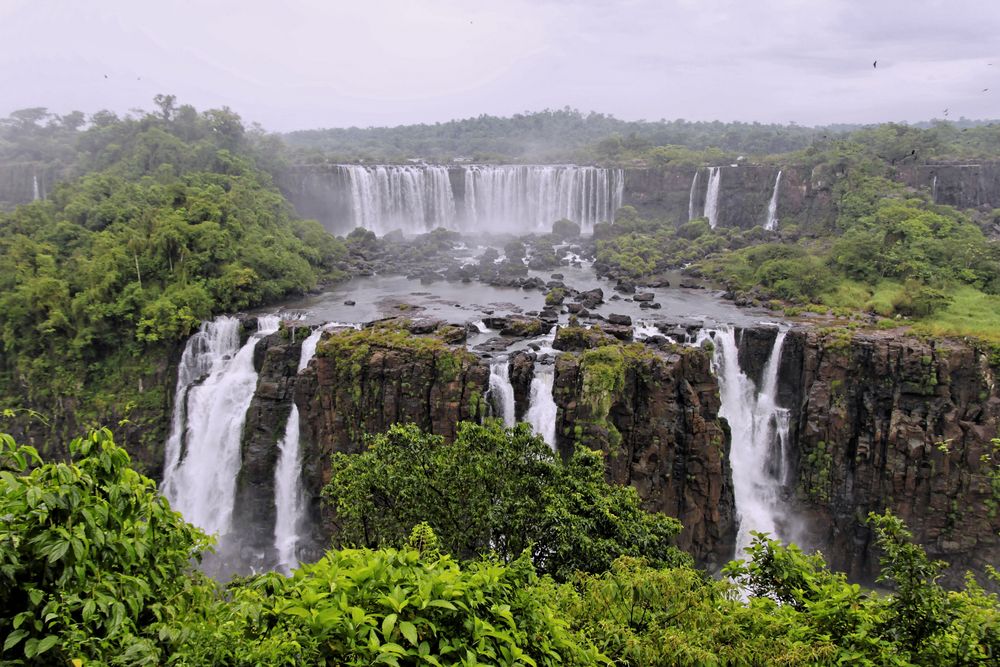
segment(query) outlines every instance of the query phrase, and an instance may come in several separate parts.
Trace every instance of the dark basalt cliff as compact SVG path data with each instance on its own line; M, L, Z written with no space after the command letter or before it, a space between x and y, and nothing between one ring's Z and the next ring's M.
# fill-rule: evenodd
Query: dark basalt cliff
M558 407L557 440L559 450L567 457L577 445L605 451L609 481L634 485L648 510L662 512L680 519L684 527L677 544L692 553L697 560L710 566L720 565L731 558L736 529L732 479L729 464L729 432L717 415L720 407L718 385L710 369L710 354L698 348L678 347L659 352L638 343L626 346L606 346L577 353L567 352L557 357L553 396Z
M780 363L778 403L790 411L791 468L785 495L791 509L792 538L808 548L820 548L832 566L863 582L874 579L879 559L864 517L888 508L905 520L932 557L947 560L951 582L966 568L979 572L1000 560L1000 452L992 442L1000 425L1000 398L995 379L999 367L975 347L959 342L926 340L897 332L872 332L796 327L787 334ZM635 486L647 509L679 517L685 528L677 541L704 565L719 565L731 557L737 522L729 461L730 431L719 415L719 385L711 370L710 351L690 346L626 344L578 328L559 330L553 396L558 407L557 446L563 457L582 445L606 452L608 480ZM450 439L460 420L482 420L487 414L488 363L465 349L463 328L445 325L410 332L396 325L330 332L306 370L296 373L302 334L283 331L263 339L257 349L258 387L244 426L243 461L236 506L236 524L273 525L273 471L292 400L300 407L304 483L315 519L323 519L318 495L328 479L330 453L360 451L364 434L382 432L395 422L411 422ZM738 332L740 368L758 383L774 344L775 328L761 327ZM535 364L531 353L516 353L511 360L511 378L523 417ZM243 537L243 546L266 552L272 539L269 534Z
M282 440L292 405L294 388L298 378L297 370L303 339L310 333L306 327L284 329L259 341L254 350L254 365L258 373L257 387L246 415L241 440L242 464L237 482L233 521L242 548L253 554L266 554L272 549L274 540L272 528L275 522L275 471L279 455L277 444Z
M946 560L952 567L948 577L955 581L966 567L981 572L986 564L1000 563L1000 516L1000 453L992 442L1000 423L1000 400L995 379L998 368L981 352L968 345L946 341L931 341L890 333L860 333L795 330L787 337L779 375L783 391L779 401L793 410L792 437L795 453L794 496L811 530L802 536L807 545L820 547L831 564L860 580L870 580L877 570L877 557L870 532L863 522L868 512L890 509L907 522L916 539L932 557Z
M319 492L329 480L329 456L334 452L357 453L364 445L364 434L382 433L395 423L415 423L426 431L450 438L455 436L457 422L464 420L480 420L486 416L485 396L490 370L462 346L448 344L441 336L454 336L459 327L447 327L436 335L418 336L399 329L376 327L358 332L351 330L334 332L319 345L316 357L300 375L295 388L295 401L300 409L304 488L313 499L314 511L319 515Z
M727 459L728 435L718 420L718 388L710 372L708 354L695 348L667 354L639 347L613 347L594 352L618 355L622 382L597 399L588 375L595 368L589 355L562 354L557 361L555 387L560 429L571 434L560 437L560 450L568 455L577 440L572 436L578 426L580 443L608 452L608 479L636 487L647 508L679 517L686 525L679 542L703 561L717 564L732 556L733 502ZM439 332L423 336L379 327L358 332L334 332L320 344L316 357L295 381L294 395L301 414L304 484L322 523L319 493L329 476L328 456L334 451L357 452L363 445L362 433L378 433L397 422L414 422L426 430L451 438L460 420L482 420L487 414L485 397L489 381L489 366L461 346L444 343ZM519 354L512 360L513 374L525 399L533 370L531 355ZM267 431L247 421L246 434ZM280 380L271 393L280 392Z

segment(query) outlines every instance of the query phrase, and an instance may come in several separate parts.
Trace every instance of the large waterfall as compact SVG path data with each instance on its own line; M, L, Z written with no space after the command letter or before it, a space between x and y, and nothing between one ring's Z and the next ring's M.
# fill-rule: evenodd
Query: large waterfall
M438 166L383 166L369 167L349 165L343 167L347 174L353 220L353 224L383 234L397 228L407 231L422 232L438 227L454 228L456 214L455 203L447 168Z
M279 568L286 573L298 565L297 554L306 503L301 483L301 458L299 446L300 434L299 413L297 405L293 402L287 421L284 435L278 444L279 456L275 471L275 511L274 542ZM317 328L303 341L298 366L298 373L306 368L315 354L317 345L323 332L323 328Z
M224 546L231 525L237 477L241 464L241 437L243 423L257 384L257 375L253 362L254 349L261 338L278 330L279 318L272 316L258 317L258 329L243 346L239 345L239 320L223 316L203 326L188 342L180 364L171 432L167 443L163 490L173 507L182 513L186 520L220 537L220 547Z
M495 415L502 418L505 425L509 427L514 425L516 421L515 412L515 400L513 387L510 381L508 360L505 356L491 363L489 381L489 396L493 406Z
M735 332L729 328L714 332L714 364L720 387L721 401L720 415L728 421L732 433L731 458L736 508L740 520L735 553L737 559L745 555L744 549L752 543L751 531L767 532L775 539L788 540L788 513L781 496L782 487L787 481L789 411L777 405L778 371L786 332L779 329L764 369L760 388L741 370L738 357L739 353Z
M347 191L346 201L351 219L343 221L344 226L361 226L380 234L399 229L406 233L421 233L437 227L473 231L479 230L516 232L549 231L553 222L564 217L574 221L588 232L596 222L613 220L614 213L621 206L624 188L624 170L566 165L469 165L458 167L427 165L389 165L379 166L341 165L342 182Z
M777 216L777 209L780 183L781 181L782 171L778 170L772 194L769 202L767 212L767 218L764 227L765 230L772 231L776 230L778 221Z
M718 219L719 197L721 173L721 167L709 167L709 177L706 189L706 195L704 207L704 215L708 220L711 228L715 229Z

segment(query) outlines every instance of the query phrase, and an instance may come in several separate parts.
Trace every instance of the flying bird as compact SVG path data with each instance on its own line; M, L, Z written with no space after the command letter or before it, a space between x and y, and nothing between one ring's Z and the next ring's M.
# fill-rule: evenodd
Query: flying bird
M989 90L989 88L985 88L981 91L984 92L988 92Z
M877 61L876 59L873 63L873 68L877 68Z

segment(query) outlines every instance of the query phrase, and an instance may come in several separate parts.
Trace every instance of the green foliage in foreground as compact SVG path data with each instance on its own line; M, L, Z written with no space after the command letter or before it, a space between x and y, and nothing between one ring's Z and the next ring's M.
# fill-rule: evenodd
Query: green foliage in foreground
M903 524L889 514L870 518L883 551L883 584L895 592L883 595L867 591L828 571L820 558L757 536L748 562L734 562L726 569L748 598L729 580L716 580L685 564L658 569L642 558L620 557L603 570L575 574L564 583L537 574L528 552L503 564L494 556L464 560L446 554L428 524L416 524L401 548L336 550L286 577L273 573L235 581L223 590L191 568L208 539L169 508L151 481L130 470L128 457L103 430L72 442L75 463L42 463L32 450L0 435L0 662L13 665L60 665L79 659L86 665L664 665L988 665L1000 655L1000 603L970 580L964 591L945 591L935 582L941 567L912 544ZM396 430L396 438L421 436Z
M578 572L602 572L620 555L644 557L657 566L676 565L690 560L671 544L681 527L677 519L643 511L634 487L609 484L604 479L605 464L600 453L580 448L565 464L524 423L507 430L495 419L481 425L463 421L453 442L423 433L414 425L398 425L370 439L366 452L357 455L333 454L331 481L324 491L336 512L335 544L375 548L398 547L404 544L412 527L425 520L435 532L443 550L466 560L491 552L505 562L515 561L526 549L539 572L565 581Z

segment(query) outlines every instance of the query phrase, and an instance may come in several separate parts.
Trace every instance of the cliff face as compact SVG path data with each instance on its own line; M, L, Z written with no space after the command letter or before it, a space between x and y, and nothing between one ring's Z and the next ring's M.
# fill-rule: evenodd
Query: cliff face
M313 499L314 511L319 513L319 492L329 480L329 456L335 451L354 453L362 450L364 433L381 433L397 422L412 422L429 432L453 439L457 423L463 420L479 420L485 417L487 408L483 397L488 389L489 369L463 347L454 346L435 336L414 336L405 331L387 328L360 331L336 331L319 344L316 356L295 384L295 401L300 410L304 487Z
M718 385L710 369L709 353L693 348L674 348L666 352L654 351L640 344L625 346L608 346L576 353L565 353L557 357L553 395L558 408L557 445L565 457L578 445L605 451L608 481L635 486L647 510L663 512L680 519L684 527L677 544L711 567L731 559L736 527L729 455L729 432L718 419L719 401Z
M813 331L792 331L787 338L780 373L783 392L779 400L793 410L792 433L795 454L794 495L810 529L801 537L806 543L820 548L833 566L860 580L871 580L877 570L878 557L864 519L868 513L889 509L906 521L917 540L932 557L946 560L952 567L948 576L954 581L967 567L982 572L985 565L1000 562L1000 517L1000 452L991 442L1000 424L1000 399L995 380L996 369L982 353L967 345L943 341L927 341L891 333L828 333Z
M279 451L276 444L282 440L291 408L302 341L309 333L307 328L289 328L263 338L254 349L254 364L258 374L257 386L245 419L241 441L242 464L237 482L233 519L233 524L239 534L241 546L249 554L267 554L273 546L273 528L275 521L275 504L274 481Z
M923 188L931 193L936 203L949 205L964 209L983 207L988 210L1000 206L1000 163L984 163L982 164L943 164L907 165L896 168L896 178L913 188Z
M633 206L643 214L656 217L665 217L679 224L688 222L689 205L693 204L695 218L704 213L709 174L708 168L700 167L692 198L691 188L695 170L690 166L625 170L624 204ZM776 166L720 166L717 226L748 229L764 225L778 172ZM822 169L810 170L792 167L783 167L777 202L777 216L780 223L817 227L828 225L833 217L830 189L834 175L825 173Z

